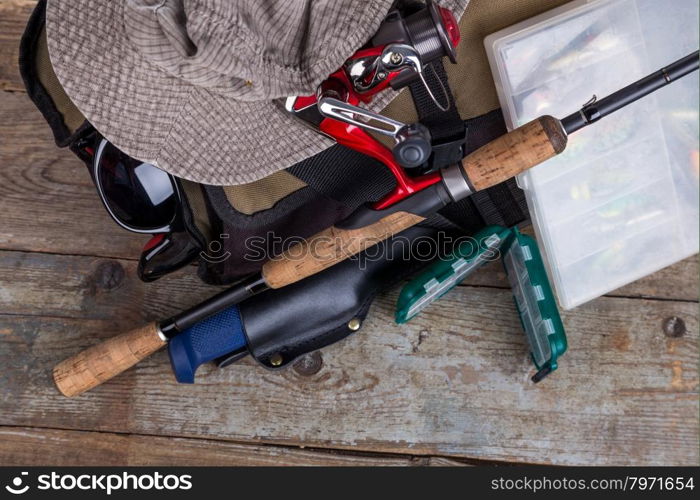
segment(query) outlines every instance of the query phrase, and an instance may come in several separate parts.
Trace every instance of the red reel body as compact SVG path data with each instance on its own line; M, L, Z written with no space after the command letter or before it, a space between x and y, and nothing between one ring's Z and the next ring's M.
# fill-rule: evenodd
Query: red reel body
M310 123L321 132L332 138L338 143L378 160L388 168L397 181L393 191L372 206L374 210L382 210L440 181L442 177L438 171L419 176L411 176L397 160L393 151L370 134L357 119L344 121L319 114L310 119L305 112L318 107L319 101L328 98L340 101L358 109L363 104L369 104L376 95L391 87L400 88L419 78L427 85L422 75L422 68L439 57L447 56L454 62L455 50L460 40L459 26L452 12L429 1L422 16L430 16L434 23L432 36L438 37L443 48L438 54L423 55L407 43L420 36L424 42L426 33L413 34L410 29L410 18L390 18L399 14L393 12L384 24L388 25L400 23L400 31L407 33L401 37L394 26L385 33L380 29L379 38L396 36L395 41L359 50L337 71L321 84L316 95L295 97L286 107L289 111ZM371 112L363 112L361 116L367 117ZM433 58L423 62L424 56Z

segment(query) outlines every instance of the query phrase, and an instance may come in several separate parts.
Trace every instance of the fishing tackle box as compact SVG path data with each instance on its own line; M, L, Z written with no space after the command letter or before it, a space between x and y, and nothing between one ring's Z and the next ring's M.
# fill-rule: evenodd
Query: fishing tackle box
M538 240L560 305L567 310L650 274L698 252L700 222L698 128L698 74L694 74L617 113L614 120L603 121L572 136L565 153L520 176L517 183L524 189ZM513 129L540 115L564 116L580 108L589 97L603 96L698 48L698 0L577 0L488 36L484 42L508 129Z
M462 240L450 256L438 260L403 288L399 296L395 318L397 323L406 323L454 288L487 263L500 259L506 272L522 327L526 335L532 360L538 371L532 378L533 382L538 382L558 368L558 358L563 355L567 348L566 334L536 241L531 237L523 234L516 228L511 229L497 226L488 226L472 237Z

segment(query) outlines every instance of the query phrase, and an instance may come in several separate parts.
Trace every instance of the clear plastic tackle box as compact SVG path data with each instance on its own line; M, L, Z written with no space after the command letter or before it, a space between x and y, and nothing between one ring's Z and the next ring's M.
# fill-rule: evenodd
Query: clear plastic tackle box
M568 149L560 156L521 175L517 181L525 191L536 232L559 303L568 310L699 252L699 222L698 73L694 73L618 112L570 136ZM578 0L488 36L484 42L509 130L545 114L561 118L580 109L593 96L603 97L698 49L699 0Z

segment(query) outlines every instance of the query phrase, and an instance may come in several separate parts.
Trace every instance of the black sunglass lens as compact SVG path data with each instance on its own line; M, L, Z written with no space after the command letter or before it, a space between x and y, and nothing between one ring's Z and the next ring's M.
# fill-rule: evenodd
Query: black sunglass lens
M114 216L124 225L137 230L153 230L163 228L172 222L177 212L178 198L171 177L165 172L152 165L131 158L104 140L99 155L96 174L105 202Z

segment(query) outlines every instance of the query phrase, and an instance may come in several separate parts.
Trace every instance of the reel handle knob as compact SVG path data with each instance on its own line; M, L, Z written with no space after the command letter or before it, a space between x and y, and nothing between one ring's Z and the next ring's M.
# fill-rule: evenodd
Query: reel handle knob
M392 153L397 162L403 167L409 169L417 168L425 164L429 159L432 153L432 144L430 132L424 125L417 123L402 128L395 136L397 143L393 148Z

